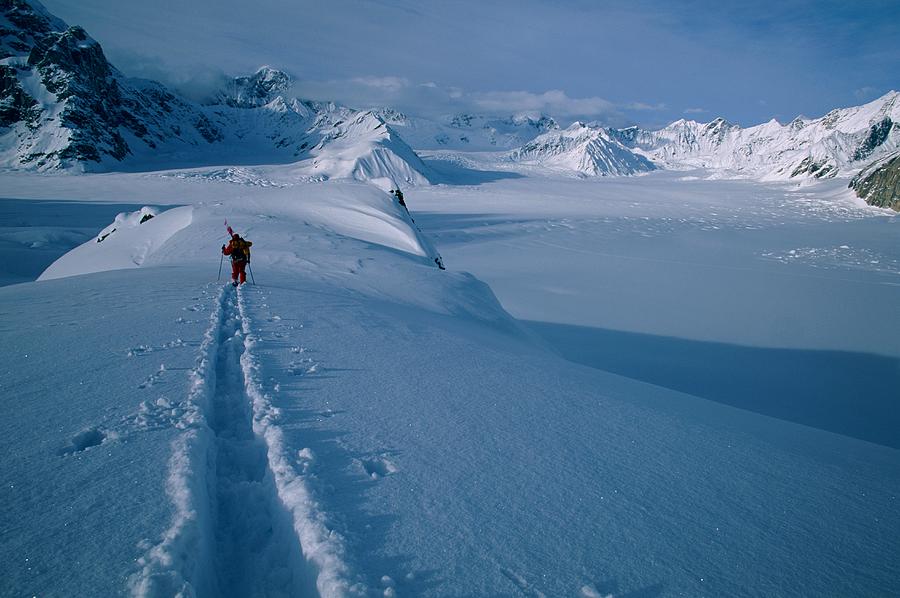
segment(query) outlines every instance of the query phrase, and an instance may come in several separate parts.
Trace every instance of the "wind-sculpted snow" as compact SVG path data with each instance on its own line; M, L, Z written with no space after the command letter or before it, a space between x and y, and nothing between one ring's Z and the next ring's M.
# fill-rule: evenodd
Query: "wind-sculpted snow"
M46 280L108 270L139 267L160 247L165 244L168 239L191 223L192 207L176 208L160 213L154 208L145 207L135 212L119 214L113 223L104 228L96 238L81 245L58 259L41 274L38 280Z

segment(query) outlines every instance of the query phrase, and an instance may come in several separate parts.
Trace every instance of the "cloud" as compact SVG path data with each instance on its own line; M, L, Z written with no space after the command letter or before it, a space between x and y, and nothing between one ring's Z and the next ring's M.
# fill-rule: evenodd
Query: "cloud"
M684 110L684 114L700 114L708 112L706 111L708 110L702 108L698 108L694 107L696 108L688 108Z
M663 111L668 109L668 107L665 103L649 104L641 102L631 102L633 103L625 104L624 108L635 111Z
M350 80L352 83L367 87L392 91L397 91L411 86L411 82L407 78L394 76L382 77L376 77L370 76L368 77L355 77Z
M662 108L645 104L621 106L600 97L571 97L563 90L550 90L539 93L521 90L515 91L471 91L451 86L442 86L432 81L420 83L398 76L368 76L339 80L319 81L301 80L296 83L294 93L299 97L322 101L334 100L357 108L389 106L415 116L434 118L457 113L475 113L496 116L506 116L516 113L544 113L562 120L595 120L614 125L627 123L622 111L629 109L657 110Z
M611 102L600 97L571 98L562 90L551 90L540 94L524 91L498 92L478 92L470 94L470 98L474 105L482 111L497 114L517 112L542 112L565 118L580 117L602 118L612 116L620 116L618 107Z
M878 90L874 87L868 86L864 86L864 87L854 90L854 95L858 101L863 101L870 100L876 98L879 94Z
M164 64L159 58L128 51L119 50L115 52L114 63L125 74L130 77L154 80L163 84L169 88L194 101L203 102L220 90L227 89L232 80L224 71L211 67L185 63L175 66Z

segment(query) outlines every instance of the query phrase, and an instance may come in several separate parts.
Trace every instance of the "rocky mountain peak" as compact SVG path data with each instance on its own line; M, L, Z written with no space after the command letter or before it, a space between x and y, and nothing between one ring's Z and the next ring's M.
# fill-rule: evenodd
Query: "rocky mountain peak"
M38 40L50 33L65 31L68 27L63 21L53 16L37 0L0 0L0 59L16 56L27 55Z
M235 107L246 108L251 108L263 106L289 91L293 81L289 75L279 70L264 65L252 75L234 78L229 90L224 91L221 97L224 103Z
M505 123L514 126L525 126L533 128L541 132L545 132L558 129L560 128L557 122L551 117L547 115L538 113L519 113L505 119Z

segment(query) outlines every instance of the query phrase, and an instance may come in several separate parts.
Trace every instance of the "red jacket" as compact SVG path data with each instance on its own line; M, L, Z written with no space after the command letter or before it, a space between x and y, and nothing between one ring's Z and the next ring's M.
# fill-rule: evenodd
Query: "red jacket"
M236 235L229 241L228 246L224 246L222 250L223 254L231 256L232 261L249 261L250 257L250 248L252 242L243 239Z

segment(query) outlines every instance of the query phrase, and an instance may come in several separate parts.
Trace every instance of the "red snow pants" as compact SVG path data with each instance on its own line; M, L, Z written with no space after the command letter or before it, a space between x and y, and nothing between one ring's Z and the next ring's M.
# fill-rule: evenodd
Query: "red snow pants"
M232 281L238 281L242 284L246 282L246 274L245 270L247 262L244 260L232 260Z

